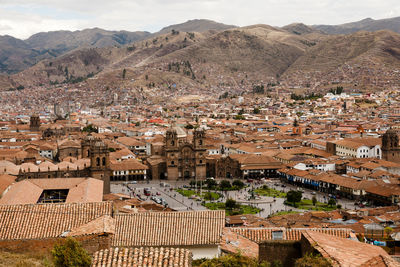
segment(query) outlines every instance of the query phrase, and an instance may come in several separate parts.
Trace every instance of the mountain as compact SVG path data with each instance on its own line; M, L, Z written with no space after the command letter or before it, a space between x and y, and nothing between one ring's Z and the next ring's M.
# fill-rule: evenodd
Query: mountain
M8 76L0 76L0 85L2 89L57 84L62 83L67 84L80 83L81 88L124 88L131 91L134 98L158 98L161 102L172 95L196 94L200 92L210 95L219 95L226 90L234 94L250 90L256 85L273 85L280 84L286 88L298 87L302 88L319 89L329 88L334 84L340 84L353 88L366 88L370 86L377 88L387 88L400 82L396 80L398 76L397 72L400 68L400 34L387 30L372 32L363 31L344 35L328 35L302 24L297 23L280 28L261 24L220 30L207 30L200 32L193 31L193 27L187 32L178 27L172 26L163 33L151 34L144 39L133 42L127 45L119 45L100 47L83 46L72 50L60 56L42 61L16 74ZM28 44L8 37L8 47L19 47L23 50Z
M302 23L292 23L281 28L283 29L294 34L300 35L313 33L316 32L320 32Z
M168 33L172 31L173 30L177 31L190 32L199 32L199 33L211 30L220 31L232 28L236 28L237 26L232 25L228 25L216 22L211 20L201 19L197 19L193 20L189 20L186 22L179 24L172 25L165 27L155 34L159 35Z
M195 85L200 88L210 88L222 83L226 85L231 84L236 90L253 81L258 81L262 78L266 81L273 80L280 75L299 57L303 55L310 45L314 44L315 40L308 37L290 33L284 30L266 25L255 25L241 28L235 28L218 32L197 32L167 31L168 33L134 43L129 46L109 48L91 48L75 50L53 60L46 60L12 77L16 84L29 85L35 85L85 80L95 75L96 83L109 86L133 86L145 88L150 84L154 87L174 84L184 87ZM121 79L122 69L127 69L127 79Z
M88 48L100 48L116 46L123 46L128 44L168 33L173 30L185 32L203 32L211 30L218 31L234 27L236 26L227 25L209 20L191 20L184 23L170 26L164 28L160 31L152 34L148 32L142 31L131 32L127 31L109 31L98 28L88 29L77 31L59 31L43 32L35 34L25 40L16 39L10 36L0 36L0 73L7 74L11 74L19 72L32 66L41 60L54 58L67 53L75 49Z
M376 84L381 82L384 83L390 81L388 85L395 81L396 84L397 70L400 66L400 35L391 31L383 30L375 32L367 32L363 31L345 35L330 35L323 39L300 57L286 70L282 78L286 80L291 86L302 86L316 84L316 83L329 86L331 82L348 84L350 87Z
M143 39L151 34L147 32L108 31L96 28L94 29L88 29L80 31L62 31L44 32L33 35L26 40L22 40L9 36L0 36L0 73L6 73L11 74L19 72L32 66L43 59L48 59L57 57L75 49L90 47L100 47L119 46Z
M142 40L151 34L150 33L137 31L138 32L118 31L109 31L98 28L91 29L87 29L79 31L62 31L42 32L33 35L24 42L33 49L42 50L48 49L53 51L59 55L79 47L97 47L118 46L128 44L135 41Z
M10 36L0 36L0 73L15 73L31 66L47 56L45 52L43 53L30 48L24 41L15 38Z
M353 22L339 25L315 25L311 26L312 28L323 32L327 34L346 34L353 33L359 31L370 31L370 32L382 30L390 30L395 32L400 33L400 17L396 17L394 18L375 20L371 18L367 18L357 22Z

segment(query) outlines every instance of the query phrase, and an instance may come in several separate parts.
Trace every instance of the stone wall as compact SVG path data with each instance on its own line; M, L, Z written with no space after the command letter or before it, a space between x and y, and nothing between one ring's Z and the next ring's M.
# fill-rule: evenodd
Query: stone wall
M48 238L44 239L35 239L13 240L0 240L0 249L11 252L18 252L16 253L25 252L31 252L35 253L44 252L48 251L52 249L56 243L65 238ZM85 236L73 237L79 241L86 250L91 254L98 250L102 249L106 249L110 248L111 244L111 235L89 235Z
M294 266L294 263L297 259L302 257L301 245L299 241L289 241L281 240L279 241L275 240L273 241L267 241L259 244L259 259L264 261L273 262L277 260L281 262L283 267L290 267Z

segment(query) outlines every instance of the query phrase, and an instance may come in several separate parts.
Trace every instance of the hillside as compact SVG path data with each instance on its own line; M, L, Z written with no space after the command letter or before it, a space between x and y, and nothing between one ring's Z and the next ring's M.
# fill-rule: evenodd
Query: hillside
M65 54L75 49L88 48L102 48L115 46L120 47L134 42L152 38L169 33L173 30L185 32L203 32L213 30L219 31L236 26L227 25L208 20L191 20L184 23L169 26L164 28L160 31L152 34L148 32L142 31L128 32L130 31L109 31L98 28L79 30L81 31L59 31L43 32L35 34L25 40L21 40L10 36L0 36L0 73L7 74L12 74L17 73L30 67L44 59L51 59Z
M42 59L47 57L49 55L45 52L42 52L32 49L23 41L10 36L0 36L0 73L15 73L27 68L33 65Z
M106 47L119 46L123 45L146 38L150 33L146 32L108 31L96 28L94 29L88 29L80 31L58 31L35 34L26 40L22 40L8 36L0 36L0 73L11 74L19 72L32 66L43 59L49 59L57 57L75 49L91 47Z
M379 31L377 32L358 32L353 34L329 36L310 49L302 56L297 59L284 74L283 78L293 86L303 86L307 84L315 84L316 81L322 84L331 81L335 81L339 83L346 83L354 86L358 86L371 83L371 77L375 78L377 83L387 81L396 82L397 79L393 72L395 69L400 67L400 35L389 31Z
M118 46L128 44L135 41L142 40L151 34L148 32L139 32L117 31L109 31L97 28L92 29L87 29L79 31L61 31L43 32L35 34L28 38L25 42L28 46L34 49L41 50L48 49L59 55L79 47L99 47Z
M197 19L193 20L190 20L186 22L178 24L176 24L165 27L158 32L157 31L156 35L160 35L168 33L172 31L173 30L187 32L199 32L199 33L207 31L212 30L220 31L233 28L234 28L238 27L233 25L228 25L210 20L202 19Z
M80 85L92 88L127 88L134 91L134 95L161 98L168 96L203 93L213 95L217 95L226 90L235 94L250 90L257 84L280 84L287 87L320 88L327 88L335 84L343 84L350 87L375 86L380 89L398 83L396 71L400 66L400 35L390 31L361 32L345 35L331 35L321 34L303 24L293 24L280 28L260 24L245 27L228 29L222 31L188 32L173 30L122 46L76 49L56 58L43 60L34 66L11 76L0 76L0 85L2 89L58 84L62 83L71 84L84 82Z
M353 33L359 31L368 31L372 32L382 30L390 30L395 32L400 33L400 17L393 18L376 20L369 18L364 19L360 21L354 22L338 25L315 25L311 26L312 28L323 32L327 34L348 34Z
M187 33L180 33L173 39L172 33L161 37L158 41L164 40L163 47L154 48L153 54L145 56L143 48L138 50L117 63L113 64L113 68L108 67L96 76L97 81L87 81L92 86L97 86L93 83L105 84L109 86L131 88L142 88L147 95L158 96L177 94L197 94L199 89L205 93L216 94L221 94L221 87L236 93L252 88L252 84L261 82L270 83L276 82L276 77L283 73L297 58L304 54L308 47L316 41L303 36L299 36L280 29L265 25L254 25L248 27L232 29L213 34ZM127 79L121 79L122 68L127 68ZM170 44L165 43L165 38L169 38Z
M312 28L302 23L292 23L281 28L291 33L299 35L309 34L311 33L318 32L319 34L319 31Z

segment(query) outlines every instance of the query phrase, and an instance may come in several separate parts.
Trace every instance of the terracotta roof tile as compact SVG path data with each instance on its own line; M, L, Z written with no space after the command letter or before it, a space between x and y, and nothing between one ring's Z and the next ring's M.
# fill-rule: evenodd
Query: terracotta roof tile
M101 267L103 266L116 267L124 266L128 267L132 266L136 267L165 266L187 267L192 266L192 254L190 250L181 248L158 247L121 248L117 247L116 248L106 249L94 252L92 266L95 267Z
M310 231L318 232L323 233L330 235L344 238L348 238L351 232L351 229L327 228L294 228L290 229L278 227L274 228L230 228L232 232L235 232L251 240L256 242L260 242L269 240L273 240L273 232L278 231L282 231L283 234L282 237L283 240L300 240L303 232Z
M43 204L11 205L0 205L0 240L17 239L32 239L58 237L64 233L89 222L101 216L106 215L112 216L112 202L93 202L91 203L79 203L57 204Z
M304 238L308 240L308 241L323 257L328 258L333 266L341 266L345 267L356 266L362 266L373 258L379 256L390 256L380 247L368 244L353 240L338 237L312 231L306 231L303 235Z
M112 241L112 246L165 246L188 245L194 245L217 244L220 242L225 222L225 211L192 211L190 212L160 212L154 213L150 212L129 214L115 214L116 224L116 233Z

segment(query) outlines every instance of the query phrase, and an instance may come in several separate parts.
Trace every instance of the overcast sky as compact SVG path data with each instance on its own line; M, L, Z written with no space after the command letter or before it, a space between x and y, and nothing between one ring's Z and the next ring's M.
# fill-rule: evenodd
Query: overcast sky
M228 24L242 26L260 23L276 26L283 26L295 22L302 22L306 24L338 24L360 20L368 17L379 19L400 16L400 0L245 0L108 0L0 0L0 35L9 35L24 39L37 32L59 30L77 30L98 27L110 30L126 30L131 31L144 30L152 32L159 31L162 27L187 21L187 20L205 18Z

